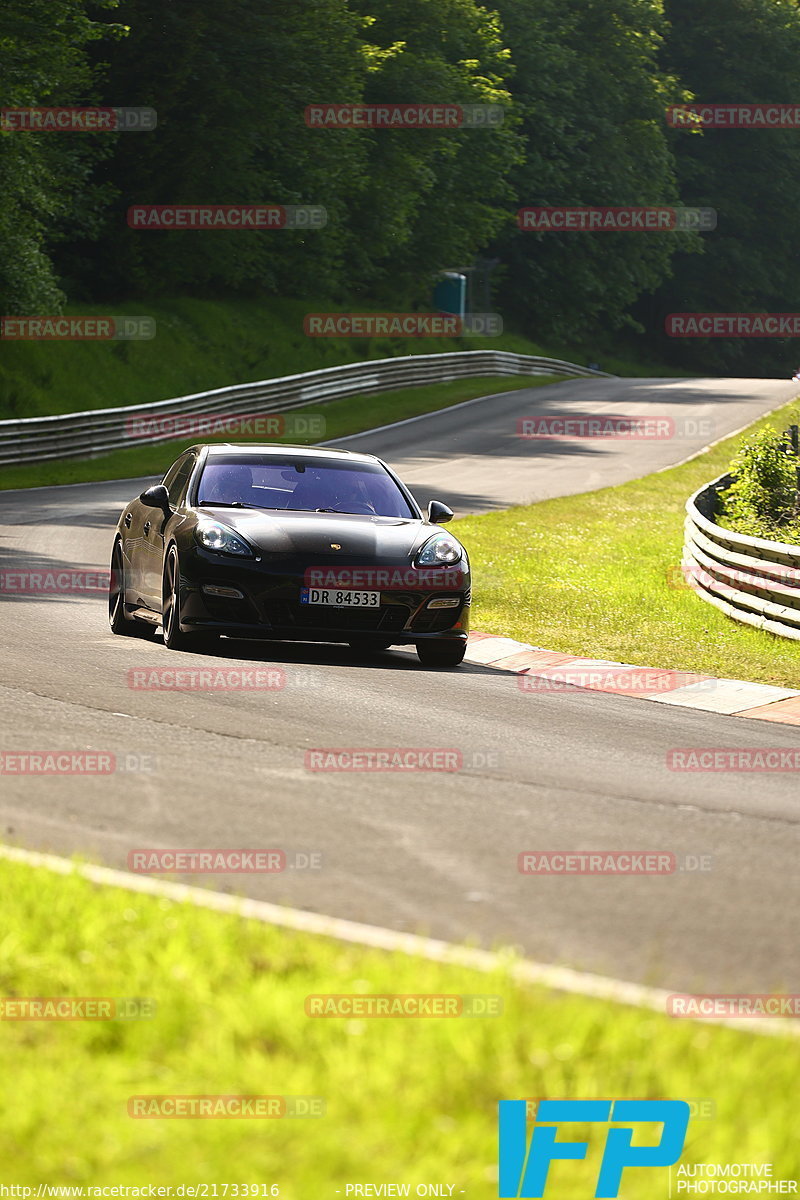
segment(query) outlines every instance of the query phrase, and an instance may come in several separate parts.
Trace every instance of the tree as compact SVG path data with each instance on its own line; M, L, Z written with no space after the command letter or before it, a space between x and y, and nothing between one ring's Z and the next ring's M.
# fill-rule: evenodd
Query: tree
M667 343L662 334L664 316L671 311L730 312L795 311L800 307L797 246L800 238L797 192L800 185L800 130L710 129L699 134L677 130L671 135L682 192L694 203L713 206L718 212L718 230L704 238L705 256L676 262L674 279L659 290L654 318L656 346L685 364L713 371L780 374L782 357L787 372L796 366L797 350L788 342L766 342L737 339ZM797 88L797 64L800 57L800 11L792 0L668 0L666 11L672 27L664 51L665 68L680 75L691 95L703 103L793 103Z
M153 106L158 112L158 130L152 134L131 134L118 139L108 173L120 196L107 215L104 236L91 261L91 270L107 292L165 294L178 291L298 294L339 286L345 273L347 212L353 195L363 186L364 147L344 134L329 135L307 128L304 107L323 95L358 101L365 73L358 40L358 23L343 0L225 0L123 0L122 11L132 35L112 53L106 96L112 102ZM267 203L324 205L330 224L321 232L267 231L137 231L126 228L126 211L133 203Z
M675 81L662 74L656 57L664 35L659 0L586 0L580 5L566 6L559 0L496 0L516 68L510 91L521 112L527 145L524 163L513 173L517 206L590 206L673 205L679 200L674 163L668 144L663 109L678 94ZM677 233L513 232L500 241L498 249L509 265L504 300L522 317L532 333L580 341L602 324L613 327L630 323L629 308L641 294L652 290L669 274L671 258L679 248L697 248L696 236Z
M368 171L369 185L358 199L353 216L353 251L358 282L395 298L406 294L427 298L431 281L440 269L467 264L510 219L512 196L508 181L510 169L522 158L522 147L506 81L512 69L496 16L469 0L352 0L365 22L365 53L370 67L365 95L367 103L493 105L505 109L505 121L498 127L370 131L353 134L369 144Z
M59 312L65 297L51 259L53 246L76 233L91 237L97 213L108 196L92 182L92 168L108 147L99 140L101 135L16 131L0 131L0 304L5 314ZM123 34L122 26L92 20L84 0L6 0L0 11L0 73L3 108L19 108L91 104L95 78L86 52L90 42ZM112 10L117 0L108 0L99 7Z

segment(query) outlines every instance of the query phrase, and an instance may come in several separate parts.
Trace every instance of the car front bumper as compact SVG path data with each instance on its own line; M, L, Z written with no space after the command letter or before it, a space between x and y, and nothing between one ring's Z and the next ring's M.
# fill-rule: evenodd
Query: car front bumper
M246 637L284 640L347 642L361 640L403 645L429 639L467 640L471 594L469 573L462 572L457 589L408 588L403 590L371 588L358 589L381 592L380 607L347 608L299 603L301 590L306 584L306 564L296 562L267 563L250 560L230 560L199 548L180 555L181 589L180 627L184 633L203 630ZM456 604L449 608L430 608L431 601L452 599ZM240 595L215 595L208 589L220 589ZM369 563L368 569L379 569L381 564ZM346 567L365 565L348 563Z

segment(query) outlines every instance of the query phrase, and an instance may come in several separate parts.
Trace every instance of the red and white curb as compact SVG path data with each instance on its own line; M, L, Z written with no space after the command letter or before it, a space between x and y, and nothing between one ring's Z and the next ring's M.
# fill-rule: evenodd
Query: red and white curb
M731 679L722 679L697 673L644 667L604 660L585 658L529 645L510 638L476 632L470 634L465 661L518 674L520 690L542 693L577 689L627 695L660 703L743 717L800 725L800 690Z

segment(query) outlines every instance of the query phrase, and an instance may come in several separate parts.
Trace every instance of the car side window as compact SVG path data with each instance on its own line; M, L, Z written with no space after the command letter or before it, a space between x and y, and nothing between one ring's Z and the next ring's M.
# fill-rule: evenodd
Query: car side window
M185 461L182 455L182 457L172 464L161 481L162 485L167 487L168 492L178 472Z
M164 483L168 491L170 503L173 508L178 506L182 500L185 489L195 464L195 459L194 455L188 455L177 463L165 476Z

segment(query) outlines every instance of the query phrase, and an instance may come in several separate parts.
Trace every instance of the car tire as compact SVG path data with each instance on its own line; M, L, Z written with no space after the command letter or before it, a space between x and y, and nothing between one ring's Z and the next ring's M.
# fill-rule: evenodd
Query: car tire
M428 667L438 667L442 668L455 667L461 664L465 655L466 641L443 641L431 640L417 643L416 647L418 656L422 665Z
M180 593L180 569L177 549L172 545L167 554L164 565L162 589L162 625L164 645L169 650L188 650L198 645L199 635L183 633L180 629L181 598Z
M125 572L121 544L118 540L112 553L110 575L108 605L109 613L109 625L112 633L116 635L150 639L155 633L156 625L126 617L124 604L125 586Z

